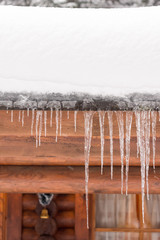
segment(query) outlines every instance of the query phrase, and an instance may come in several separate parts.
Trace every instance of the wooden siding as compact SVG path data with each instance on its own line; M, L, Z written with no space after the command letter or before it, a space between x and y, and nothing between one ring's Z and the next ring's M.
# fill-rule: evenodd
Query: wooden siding
M84 114L80 110L77 115L77 132L74 131L74 111L70 111L70 118L67 120L67 111L63 111L62 120L62 135L58 137L58 143L55 142L56 125L55 122L55 113L53 110L53 127L50 127L50 111L47 111L47 137L44 137L44 123L43 126L41 141L41 147L36 148L35 137L35 121L34 124L34 136L31 136L31 122L32 114L31 110L28 118L25 110L24 127L22 127L22 123L18 121L20 111L14 110L13 122L11 122L11 111L5 112L7 111L2 110L0 119L0 165L78 165L84 165ZM93 124L93 135L90 159L90 166L96 166L100 165L100 134L98 113L95 112ZM120 165L120 160L119 133L117 121L115 112L113 114L113 136L114 158L114 165L116 166ZM137 143L135 118L133 114L133 119L131 135L131 149L130 166L139 166L141 161L137 157L137 150L136 141ZM107 114L106 113L105 124L105 140L104 161L104 165L110 165L110 145L109 130ZM157 144L156 153L156 165L160 167L160 148L158 147L160 144L160 123L157 115L157 128L156 126L157 133L156 146ZM151 158L150 165L152 165L152 138L150 142L151 146ZM124 115L124 121L125 119L125 113Z

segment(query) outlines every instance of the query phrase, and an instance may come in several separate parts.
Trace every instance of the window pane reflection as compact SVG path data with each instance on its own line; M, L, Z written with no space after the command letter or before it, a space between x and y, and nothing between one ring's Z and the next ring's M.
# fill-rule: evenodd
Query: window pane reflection
M137 209L136 200L136 196L135 194L131 194L126 197L125 195L115 194L97 194L96 197L96 227L99 228L123 228L121 227L130 228L137 228L139 227L139 223Z
M96 235L95 240L139 240L139 233L132 233L116 232L96 232Z
M156 194L153 194L149 196L149 200L145 199L145 223L144 227L151 228L160 228L160 195Z
M144 233L143 236L143 240L160 240L160 233Z

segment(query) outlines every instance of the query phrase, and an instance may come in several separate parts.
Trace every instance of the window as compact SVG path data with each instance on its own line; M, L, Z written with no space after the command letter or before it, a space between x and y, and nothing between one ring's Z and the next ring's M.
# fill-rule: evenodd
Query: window
M94 240L144 240L160 240L160 195L155 194L149 196L149 201L145 196L144 218L143 222L142 207L142 200L141 195L131 194L127 196L118 194L97 194L92 197L93 205L91 210L92 212L92 228L91 239Z

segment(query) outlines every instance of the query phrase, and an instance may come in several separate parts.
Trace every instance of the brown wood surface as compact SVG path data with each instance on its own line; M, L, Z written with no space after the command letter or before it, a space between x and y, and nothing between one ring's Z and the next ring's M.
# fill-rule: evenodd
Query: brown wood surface
M19 111L14 110L14 121L11 122L10 110L7 115L6 111L0 111L0 165L72 165L84 165L84 112L78 112L77 117L77 132L74 131L74 112L70 111L70 118L67 120L67 112L63 111L62 122L62 136L58 136L58 143L55 142L55 112L53 112L53 127L50 127L50 111L47 112L47 137L44 136L44 123L41 140L42 144L41 147L36 148L35 139L35 122L34 125L34 136L31 136L31 110L28 118L25 110L24 127L22 125L18 120ZM100 165L100 139L99 120L98 113L94 113L93 130L93 135L90 159L90 165ZM119 135L116 113L113 113L113 133L114 155L114 165L120 165ZM133 113L133 119L131 135L131 152L130 165L135 166L140 165L140 161L137 157L136 136L136 130L135 117ZM110 165L110 144L108 120L107 114L106 112L105 125L105 139L104 162L105 165ZM160 144L160 123L157 116L157 134L156 146L157 144L156 153L156 165L160 167L160 148L158 147ZM152 140L151 143L151 158L150 165L152 165ZM124 121L125 119L125 112L124 114Z
M60 211L56 216L54 219L56 220L57 226L59 228L74 228L75 223L74 212L72 211ZM23 214L23 227L28 228L34 228L36 224L39 217L34 211L24 211Z
M65 211L74 210L75 206L75 195L73 194L66 195L64 194L59 194L54 200L54 201L56 204L59 211ZM23 194L23 200L22 198L23 204L23 210L28 210L33 211L35 210L37 205L38 199L37 195L33 194Z
M0 240L3 240L5 236L5 197L4 195L6 194L0 193Z
M31 166L24 167L22 166L0 166L0 192L18 192L33 193L40 192L69 193L85 193L84 167L63 167ZM90 167L89 189L89 193L120 193L121 187L121 180L120 182L121 175L121 167L114 167L114 177L111 181L110 174L110 167L104 167L104 175L100 175L100 167ZM141 184L140 167L130 167L129 174L128 189L128 193L141 193ZM149 180L150 193L160 193L160 169L158 166L155 172L150 167ZM124 193L125 191L125 185L124 187Z
M21 239L22 223L22 194L17 194L9 193L7 196L7 227L6 225L7 233L7 239L5 240L19 240Z
M76 194L75 197L75 234L76 240L89 240L89 231L86 226L87 221L86 204L85 199L85 195L83 194Z
M62 240L76 240L75 237L74 230L72 229L60 229L62 230L58 230L55 236L55 239ZM22 240L38 240L38 233L37 235L34 229L35 228L24 228L22 234Z

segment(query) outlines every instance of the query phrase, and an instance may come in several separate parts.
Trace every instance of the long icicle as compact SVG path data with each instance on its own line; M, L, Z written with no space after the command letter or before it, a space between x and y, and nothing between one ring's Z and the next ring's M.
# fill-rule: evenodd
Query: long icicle
M130 151L130 145L131 131L132 121L133 113L131 112L126 112L126 195L128 195L128 177L129 167Z
M112 111L108 111L108 116L109 128L110 142L110 154L111 168L111 179L113 179L113 113Z
M47 111L44 111L44 126L45 138L47 135Z
M19 110L19 115L18 120L20 123L21 119L21 110Z
M32 109L32 114L31 127L31 135L33 135L33 129L34 123L35 109Z
M76 133L77 127L77 115L78 111L76 111L78 110L74 111L74 127Z
M62 110L60 110L60 137L62 134Z
M22 128L24 125L24 110L22 110Z
M51 107L50 112L50 127L52 127L53 121L52 122L53 118L53 109Z
M29 117L29 112L30 114L29 108L27 108L27 117Z
M56 109L56 137L55 141L57 142L58 138L58 133L59 125L58 127L59 123L59 111L60 110Z
M139 157L140 147L140 111L135 111L136 126L137 141L137 159Z
M42 125L42 116L43 112L41 111L37 111L36 114L36 148L41 145L41 139Z
M37 111L36 114L36 148L38 148L38 131L39 121L39 117L40 111Z
M43 111L40 111L39 120L39 146L41 146L41 142L42 128L42 123L43 119L42 121L43 117L42 119L43 113Z
M13 111L12 109L11 111L11 121L12 123L14 119L12 118L14 118L13 114L14 116Z
M86 204L87 220L87 227L89 230L89 220L88 197L88 189L89 173L89 162L90 152L91 144L92 134L93 118L93 112L84 112L84 118L85 134L85 143L84 148L85 164L85 184L86 200Z
M153 153L153 168L155 171L155 149L156 145L155 147L156 143L156 127L157 113L156 111L151 111L151 115L152 125L152 139Z
M142 202L142 219L144 224L144 206L145 190L145 171L146 167L145 156L146 155L145 152L145 128L146 116L146 112L144 111L143 110L140 114L140 154L141 170L141 186Z
M101 143L101 176L103 173L103 167L104 153L104 142L105 144L104 137L104 127L105 115L105 111L99 111L99 121L100 129Z
M147 200L149 200L149 186L148 177L149 171L150 155L150 111L148 111L147 113L146 111L146 115L145 130L145 144L146 160L146 179L147 195Z
M120 148L121 160L121 194L123 194L123 180L124 164L124 127L123 112L121 111L117 111L119 112L116 112L117 119L119 131Z
M67 114L67 119L71 118L70 117L70 111L68 109Z

